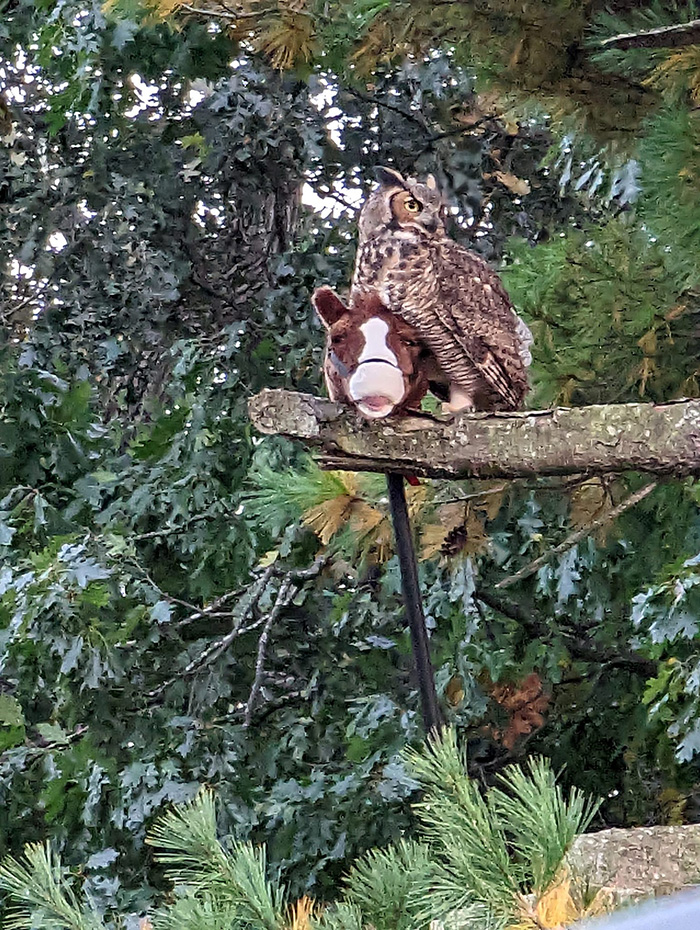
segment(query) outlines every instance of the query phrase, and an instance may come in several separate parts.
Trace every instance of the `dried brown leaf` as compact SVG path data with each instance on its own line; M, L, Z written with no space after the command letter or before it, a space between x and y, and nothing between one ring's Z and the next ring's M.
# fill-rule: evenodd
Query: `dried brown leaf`
M511 173L505 172L497 171L494 176L509 190L518 196L524 196L530 193L531 188L529 183L526 179L522 179Z
M582 483L571 492L570 501L569 521L574 529L580 529L588 525L601 516L607 509L612 509L612 504L606 491L605 487L598 477Z
M527 735L544 724L544 713L551 698L544 690L542 682L538 674L534 672L517 684L498 684L493 687L491 695L507 714L510 720L504 730L494 729L493 735L506 749L513 749L519 737Z
M465 695L464 684L460 675L454 675L448 683L445 689L445 696L450 706L457 707L462 701Z

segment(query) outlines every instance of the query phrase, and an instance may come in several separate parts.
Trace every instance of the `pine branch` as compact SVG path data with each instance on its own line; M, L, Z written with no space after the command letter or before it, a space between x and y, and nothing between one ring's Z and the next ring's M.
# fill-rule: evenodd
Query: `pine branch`
M23 858L19 859L7 858L0 867L0 889L6 892L19 906L8 914L4 924L5 930L34 930L43 926L65 930L101 930L103 923L97 914L80 907L72 891L64 878L61 864L48 844L30 844L25 847Z
M323 910L319 918L310 922L311 930L364 930L363 916L360 908L355 905L342 902L336 902Z
M198 896L193 893L188 893L176 899L172 905L154 914L151 924L153 930L231 930L239 925L239 910L229 902L219 900L211 896ZM151 930L147 922L142 922L140 930Z
M649 30L620 34L601 41L600 49L617 48L622 50L634 48L675 48L692 45L700 44L700 20L695 20L685 23L660 27Z
M147 839L147 843L158 848L157 859L168 866L168 875L175 884L181 884L201 902L215 904L217 913L226 912L237 919L233 923L258 927L262 930L281 930L283 922L283 906L284 890L281 885L273 885L266 879L266 856L263 848L254 848L248 843L232 843L230 852L224 849L217 839L215 806L213 794L205 789L189 804L181 805L157 822Z
M408 903L408 896L416 876L425 873L431 862L428 848L412 841L402 840L387 849L372 849L355 863L347 876L345 897L347 901L358 906L362 912L364 924L373 926L376 930L411 930L415 925Z
M533 760L526 770L512 765L500 779L506 790L494 787L484 797L475 781L467 776L465 759L458 749L454 730L445 731L420 752L409 751L404 754L413 772L426 788L425 799L416 807L425 833L431 842L434 858L417 873L409 895L409 904L414 910L414 925L442 919L459 908L460 926L482 930L520 926L524 903L552 888L574 839L587 827L599 806L574 788L566 798L546 760Z
M541 758L529 759L526 770L516 765L508 767L498 778L507 791L495 788L489 792L488 799L492 811L505 828L511 843L522 861L527 862L531 878L531 890L539 896L545 892L559 871L566 855L578 835L584 833L600 806L600 802L592 802L578 789L572 787L567 800L547 761Z
M522 877L521 871L510 859L502 824L493 816L476 783L467 775L464 757L458 749L454 730L445 729L439 737L432 739L422 752L406 751L405 757L413 774L427 787L425 798L416 808L424 835L438 853L438 860L434 868L417 877L409 899L418 924L441 917L451 910L463 907L476 907L481 914L511 915Z

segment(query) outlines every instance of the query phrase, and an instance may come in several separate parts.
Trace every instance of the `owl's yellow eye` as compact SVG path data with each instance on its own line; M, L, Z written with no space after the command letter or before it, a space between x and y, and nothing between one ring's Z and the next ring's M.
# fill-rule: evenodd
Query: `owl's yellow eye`
M414 198L410 197L404 201L404 206L406 210L410 213L416 213L420 212L422 208L422 204Z

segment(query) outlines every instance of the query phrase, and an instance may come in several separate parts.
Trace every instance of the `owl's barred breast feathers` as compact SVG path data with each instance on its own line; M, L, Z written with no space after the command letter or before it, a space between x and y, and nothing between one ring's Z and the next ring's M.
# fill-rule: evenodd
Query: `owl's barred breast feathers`
M372 193L361 211L359 244L353 287L376 288L389 308L416 328L449 383L476 409L514 409L521 406L528 389L527 370L530 360L529 348L532 338L526 324L518 317L497 274L479 257L446 236L441 217L442 203L433 183L421 184L384 168L379 188Z

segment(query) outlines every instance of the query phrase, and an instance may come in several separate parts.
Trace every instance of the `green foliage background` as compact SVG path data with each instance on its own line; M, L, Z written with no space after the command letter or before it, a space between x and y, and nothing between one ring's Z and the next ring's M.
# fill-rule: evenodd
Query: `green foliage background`
M564 890L564 901L557 910L570 916L592 916L609 908L602 895L590 896L584 883L570 876L563 861L576 836L584 832L599 806L574 789L566 796L544 758L532 758L528 767L508 766L484 799L476 782L468 774L453 730L445 730L419 752L402 754L424 791L424 799L417 809L422 842L402 840L383 849L371 850L357 861L345 880L342 898L327 907L306 896L293 902L278 877L270 877L264 846L218 837L215 800L211 791L203 789L191 802L179 805L157 820L146 838L174 890L160 909L149 914L148 923L158 930L180 930L257 927L273 930L304 926L321 930L361 929L408 930L459 911L459 925L472 930L511 930L540 925L536 913ZM94 903L77 896L50 844L28 843L21 858L8 857L0 867L0 887L9 897L7 929L18 930L49 926L69 930L97 930L108 925Z
M80 867L97 908L139 914L163 884L143 840L154 817L210 784L221 800L221 833L267 844L270 862L293 891L329 897L355 855L413 830L409 803L418 788L398 753L421 736L395 563L379 523L370 532L365 506L386 517L381 487L319 477L292 444L253 435L245 402L264 386L319 391L322 336L308 299L316 284L346 287L352 262L356 205L378 163L436 173L455 210L452 234L496 264L536 336L532 405L659 400L698 395L700 335L698 120L691 58L668 77L663 52L596 55L589 43L627 28L668 19L670 5L550 3L463 3L274 5L242 34L222 17L178 13L165 22L127 5L108 11L73 0L5 0L0 19L0 768L0 855L49 837L70 867ZM421 563L440 696L469 749L472 772L488 783L505 764L538 750L566 769L565 780L606 798L597 823L616 825L698 818L700 499L696 482L667 480L601 534L589 536L494 600L494 586L640 486L644 479L628 474L604 485L511 484L489 499L477 483L432 485L414 505L425 534L455 498L463 498L468 543ZM549 703L514 742L503 738L515 715L498 696L497 685L515 690L534 671ZM304 577L323 545L301 517L315 504L344 498L355 516L331 538L322 572ZM311 50L294 55L286 71L270 66L272 28L286 24L281 47L291 48L305 17L315 23ZM260 631L277 603L259 691L254 686ZM261 476L290 467L304 476L272 487ZM692 19L692 5L678 3L672 14Z

